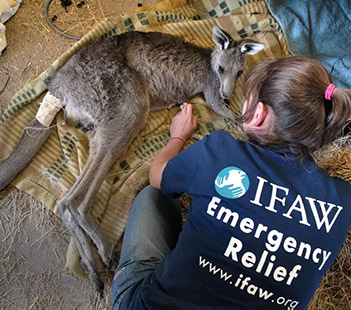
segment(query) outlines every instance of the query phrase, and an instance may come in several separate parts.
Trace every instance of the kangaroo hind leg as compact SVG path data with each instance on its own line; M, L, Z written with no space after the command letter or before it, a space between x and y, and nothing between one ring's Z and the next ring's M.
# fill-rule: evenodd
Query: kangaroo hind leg
M108 172L112 166L123 153L142 128L148 115L146 110L140 115L131 117L123 120L117 119L113 119L96 128L95 134L91 137L89 142L90 148L88 161L82 172L78 182L59 203L60 209L67 209L75 220L77 224L85 234L81 234L76 228L70 231L82 246L86 244L85 236L89 236L96 246L98 250L99 255L103 261L108 266L115 263L115 258L111 246L101 232L98 225L92 216L90 211L97 193ZM86 264L94 264L88 256L82 261ZM80 250L81 257L87 254L85 250ZM94 266L88 266L87 270L94 270ZM65 217L61 220L65 221Z
M81 256L81 264L84 271L95 288L98 293L102 296L103 295L104 285L99 276L93 252L90 246L90 240L86 236L84 232L79 225L75 219L68 207L61 204L58 209L61 219L65 226L71 234L73 238L75 244Z

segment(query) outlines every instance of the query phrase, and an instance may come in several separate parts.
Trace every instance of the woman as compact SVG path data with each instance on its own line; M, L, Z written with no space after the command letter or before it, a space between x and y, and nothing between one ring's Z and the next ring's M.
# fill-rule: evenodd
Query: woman
M249 139L248 143L239 141L223 131L217 131L179 153L185 142L196 128L196 118L193 114L193 106L189 104L172 120L170 140L154 161L150 170L150 182L153 187L148 187L140 193L133 204L126 230L120 263L116 271L112 291L112 309L305 309L313 295L323 275L332 264L346 238L351 219L351 186L345 181L331 177L314 163L311 153L340 136L351 114L351 91L334 87L327 71L315 60L303 57L291 57L274 61L266 60L250 71L244 86L245 102L240 120ZM182 230L179 204L170 198L177 197L184 191L193 197L187 220Z

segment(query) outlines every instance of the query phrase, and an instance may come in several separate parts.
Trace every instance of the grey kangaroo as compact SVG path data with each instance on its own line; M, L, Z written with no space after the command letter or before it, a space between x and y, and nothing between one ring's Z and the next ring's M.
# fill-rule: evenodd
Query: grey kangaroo
M213 31L213 39L216 45L214 49L204 48L185 42L174 36L158 33L129 32L116 36L97 40L81 49L47 81L47 87L50 93L63 103L67 117L82 124L89 129L89 157L81 174L73 186L58 204L58 210L64 224L72 235L81 257L81 265L98 291L102 293L103 287L89 243L93 241L104 264L110 266L116 262L113 248L101 233L97 224L90 213L94 198L111 167L119 158L145 125L150 111L161 109L183 102L196 94L203 93L206 103L212 110L225 117L235 118L227 103L232 94L237 77L243 73L247 55L257 53L265 46L252 40L236 41L215 25ZM17 147L0 168L0 190L12 181L37 153L49 135L48 129L35 118L29 126L41 129L35 139L27 134L23 135Z

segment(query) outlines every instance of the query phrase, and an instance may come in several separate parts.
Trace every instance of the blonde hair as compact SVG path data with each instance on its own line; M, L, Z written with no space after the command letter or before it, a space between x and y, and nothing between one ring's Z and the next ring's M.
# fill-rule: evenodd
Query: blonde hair
M331 82L331 76L317 60L301 56L294 56L275 60L265 60L254 67L248 74L243 89L244 96L249 99L245 113L237 120L243 122L250 120L253 116L256 104L261 101L272 109L274 116L271 132L276 143L284 143L290 146L291 150L296 154L303 157L341 136L344 128L351 114L351 90L339 88L334 89L331 100L325 99L325 92ZM249 137L259 143L268 143L266 139L258 135Z

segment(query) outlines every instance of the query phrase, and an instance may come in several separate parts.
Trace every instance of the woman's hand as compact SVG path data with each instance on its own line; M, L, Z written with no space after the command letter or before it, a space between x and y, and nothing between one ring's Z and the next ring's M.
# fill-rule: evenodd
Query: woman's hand
M193 113L193 105L188 103L184 103L184 107L177 115L173 117L171 125L170 130L171 137L166 146L162 148L160 152L156 157L151 165L149 175L150 184L156 188L160 188L162 179L162 174L165 167L168 161L177 155L182 149L186 140L190 137L195 130L197 126L197 117Z
M196 129L197 127L197 118L193 113L194 109L193 105L185 102L183 108L178 114L173 117L170 129L170 132L171 138L177 137L181 138L185 141L191 136Z

